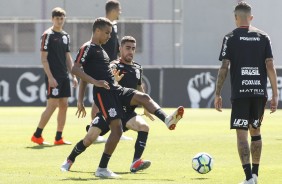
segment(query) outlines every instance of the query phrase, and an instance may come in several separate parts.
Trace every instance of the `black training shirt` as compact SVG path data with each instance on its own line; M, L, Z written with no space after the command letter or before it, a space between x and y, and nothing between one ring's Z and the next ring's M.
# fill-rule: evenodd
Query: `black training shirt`
M230 69L231 91L231 99L253 97L267 97L267 93L266 89L267 85L267 74L265 60L268 58L273 58L270 39L266 33L254 27L239 27L229 33L224 37L222 47L219 58L220 62L224 59L230 60Z
M55 79L62 78L68 78L68 72L66 62L66 53L71 51L69 46L70 42L70 38L68 34L64 31L60 32L56 32L49 28L43 34L41 38L41 51L49 52L47 58L51 72Z

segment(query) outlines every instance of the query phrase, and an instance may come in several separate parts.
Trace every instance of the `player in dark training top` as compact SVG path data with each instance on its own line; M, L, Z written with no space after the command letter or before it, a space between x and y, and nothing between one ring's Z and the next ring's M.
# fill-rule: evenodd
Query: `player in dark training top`
M154 102L149 95L143 93L131 88L125 88L115 84L111 70L108 56L106 52L102 49L101 44L106 43L110 36L112 29L112 24L107 18L99 18L94 21L92 30L93 34L92 39L81 47L78 54L74 65L72 69L73 74L78 75L82 80L94 85L93 94L94 100L100 111L103 115L110 127L111 131L108 139L105 145L105 149L100 162L99 167L95 173L96 176L101 177L117 177L116 174L107 169L108 162L117 145L122 134L121 118L123 117L123 106L128 106L141 105L151 113L154 114L166 124L169 129L174 129L178 121L181 119L184 112L184 108L180 107L171 115L166 115L162 110L159 105ZM80 68L83 67L83 70ZM85 147L85 145L81 144Z
M133 37L129 36L124 36L121 41L121 45L120 49L121 57L120 59L112 62L111 67L115 75L115 80L121 85L125 87L129 87L144 92L142 85L142 74L143 70L141 65L133 61L133 57L135 52L136 46L136 41ZM124 114L122 119L123 131L130 129L138 132L138 136L136 140L135 147L135 151L133 160L132 164L130 168L131 172L136 172L145 169L149 167L151 163L150 161L141 159L141 157L146 145L149 130L149 126L142 117L136 114L134 110L135 110L136 106L123 106ZM90 146L97 136L106 134L110 130L108 125L103 116L102 113L98 113L97 117L93 120L87 134L84 139L77 143L73 150L61 167L61 171L68 171L73 163L74 163L75 159L81 152L77 152L80 148L80 144L84 144L86 147ZM80 103L79 108L78 115L86 113L83 103L83 95L79 95L79 99L78 103ZM151 120L155 119L145 110L144 114L148 115ZM84 83L84 90L87 84L88 83ZM83 90L82 92L78 94L84 94Z
M271 114L276 111L278 103L278 96L276 71L274 65L270 39L266 33L250 25L253 18L251 11L251 6L244 2L239 2L234 11L237 28L235 29L224 37L219 59L222 63L221 68L219 69L216 88L215 101L214 103L216 110L221 111L222 105L221 90L227 74L229 65L230 65L231 91L232 112L231 113L231 129L236 129L237 139L237 148L246 177L242 184L258 184L258 172L261 154L262 144L260 128L268 95L266 89L268 76L272 89L270 105ZM250 147L248 141L248 129L251 136L251 142ZM252 168L250 162L250 154L252 158Z
M70 72L73 64L70 52L70 37L63 29L66 14L64 10L58 7L53 9L52 14L52 18L53 26L45 31L41 39L41 59L42 63L45 73L45 80L47 91L47 105L45 110L42 114L37 128L31 139L32 142L39 144L46 144L46 143L41 135L44 128L48 122L53 113L58 106L57 129L54 145L70 144L70 142L66 141L62 138L62 134L65 124L68 105L68 98L71 94L70 87L69 70ZM77 85L77 79L73 74L73 86L76 87Z

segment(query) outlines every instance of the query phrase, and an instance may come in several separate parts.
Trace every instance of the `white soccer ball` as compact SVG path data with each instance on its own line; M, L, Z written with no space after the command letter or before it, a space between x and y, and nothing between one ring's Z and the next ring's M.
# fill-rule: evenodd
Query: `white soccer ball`
M202 152L197 154L193 157L192 162L192 166L194 170L201 174L205 174L211 171L213 167L213 162L214 164L213 158L208 153Z

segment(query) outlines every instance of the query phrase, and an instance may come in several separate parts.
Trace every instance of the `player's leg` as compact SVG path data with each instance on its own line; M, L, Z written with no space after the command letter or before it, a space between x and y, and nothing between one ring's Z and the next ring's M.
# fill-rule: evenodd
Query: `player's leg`
M40 120L37 128L31 139L32 142L39 144L50 144L45 142L42 136L42 132L52 115L56 109L58 105L58 99L53 98L49 98L48 100L47 98L47 104L45 110L42 112Z
M93 119L93 120L91 123L86 135L84 138L85 139L80 140L73 149L69 156L67 158L63 163L61 167L61 170L64 171L68 171L72 165L75 161L76 157L86 150L86 148L90 146L93 142L100 134L104 135L106 133L110 130L108 124L105 120L102 115L100 115Z
M91 114L91 120L93 120L96 116L99 111L99 109L95 103L95 102L92 103ZM97 143L106 142L106 139L102 136L98 136L96 140L93 140Z
M147 94L141 92L135 91L130 102L130 105L141 105L148 110L148 111L156 116L165 123L170 130L174 130L178 122L182 117L184 113L184 108L181 106L176 109L171 115L167 115L155 101Z
M109 136L105 145L104 151L100 160L99 166L95 173L95 176L100 177L111 178L115 178L119 177L119 176L108 169L108 163L119 141L122 134L122 130L121 121L120 119L115 119L110 121L110 128L111 132Z
M267 99L265 98L253 98L252 101L252 105L251 116L250 121L252 121L250 126L249 127L251 138L251 146L252 168L252 172L255 183L258 183L258 174L260 161L262 148L262 142L260 129L261 123L263 119L264 112Z
M63 132L66 121L66 117L68 106L68 98L66 97L62 98L59 98L58 107L57 124L57 130L54 143L56 145L61 145L65 144L70 145L71 143L72 142L66 141L62 138L62 132Z
M149 126L143 118L135 113L134 112L135 116L134 116L126 122L126 128L137 132L138 134L135 144L135 150L132 165L131 163L130 170L132 172L138 172L136 171L147 169L151 164L152 163L148 160L142 160L141 158L146 146L149 129Z
M105 89L97 88L93 91L95 91L94 100L100 111L102 112L103 116L109 124L109 125L111 132L109 136L105 145L105 148L100 161L99 166L95 173L95 176L100 177L113 178L115 178L120 177L119 176L111 171L107 168L108 164L109 161L119 141L122 134L122 126L121 122L122 112L123 114L122 106L119 99L118 94L116 91L107 90Z
M231 125L231 129L236 129L237 139L237 146L238 152L244 172L246 177L245 181L243 181L243 183L248 182L253 182L250 161L250 149L248 141L248 132L250 104L250 100L248 99L237 99L232 101L231 122L230 120Z

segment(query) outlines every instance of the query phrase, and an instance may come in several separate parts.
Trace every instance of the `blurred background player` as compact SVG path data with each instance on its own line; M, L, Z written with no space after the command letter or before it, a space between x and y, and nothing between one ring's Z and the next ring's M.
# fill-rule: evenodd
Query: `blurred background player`
M69 46L70 42L70 38L68 34L63 30L63 26L65 21L66 13L62 8L57 7L52 10L52 18L53 26L46 30L43 34L41 38L41 60L45 73L45 80L47 91L47 103L45 111L42 114L37 128L31 139L31 141L38 144L42 144L46 143L42 136L42 132L56 108L59 108L57 119L57 130L54 143L55 145L70 144L70 142L66 141L62 138L62 134L65 124L68 105L68 98L71 94L70 86L69 71L71 71L72 65L73 64ZM77 85L77 81L76 76L72 75L73 85L75 88Z
M121 41L120 54L121 56L119 60L113 61L111 65L113 69L115 80L119 82L119 84L125 87L136 89L142 92L144 92L142 85L142 66L137 63L133 60L136 48L136 41L133 37L129 36L124 36ZM146 146L147 139L149 130L149 126L146 122L141 116L136 114L135 110L136 106L128 106L123 108L124 110L124 117L120 120L122 120L123 130L124 132L129 129L137 132L138 134L137 139L135 145L135 151L132 163L130 167L130 172L136 172L148 168L151 164L150 160L146 160L140 159L143 153ZM110 129L102 114L103 113L98 113L96 118L92 122L87 134L84 139L77 143L71 153L64 162L61 167L61 171L68 171L74 162L77 156L83 152L87 147L91 145L94 140L101 134L103 135L107 133ZM82 115L86 113L83 103L84 92L79 93L78 103L81 104L77 114L78 116ZM154 119L144 108L144 114L148 116L151 120L155 120ZM83 82L84 89L86 89L87 83Z
M95 20L92 29L92 36L91 40L82 45L77 55L74 65L72 69L72 73L78 76L82 80L87 82L93 84L93 98L107 122L106 125L110 127L110 134L105 145L105 148L101 158L99 166L95 173L96 177L105 177L114 178L119 176L108 169L108 163L117 145L122 134L122 124L121 119L123 116L123 106L132 106L141 105L165 123L167 127L171 130L175 129L176 125L183 115L184 109L182 106L178 107L171 115L167 115L153 99L148 95L131 88L125 88L115 83L113 73L110 67L109 58L101 46L101 44L105 44L110 37L112 29L111 21L106 18L100 17ZM75 150L85 150L85 145L81 144L82 148Z
M237 139L237 145L238 151L245 174L247 178L241 184L258 184L258 172L261 155L262 144L260 128L264 113L265 106L267 99L267 75L269 78L272 89L272 97L270 104L271 113L276 111L278 103L278 95L276 70L274 66L271 44L269 36L264 32L252 26L251 23L253 17L251 13L251 6L245 2L241 2L234 8L235 20L237 28L225 36L223 42L219 59L222 63L220 70L219 68L214 105L217 110L221 111L222 105L221 90L227 74L229 65L230 63L231 90L232 111L231 114L231 129L236 129ZM248 129L251 136L251 145L248 144ZM250 153L252 157L252 169L250 162Z

